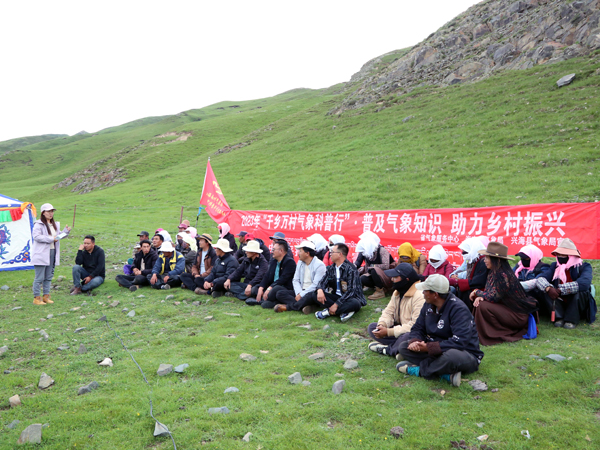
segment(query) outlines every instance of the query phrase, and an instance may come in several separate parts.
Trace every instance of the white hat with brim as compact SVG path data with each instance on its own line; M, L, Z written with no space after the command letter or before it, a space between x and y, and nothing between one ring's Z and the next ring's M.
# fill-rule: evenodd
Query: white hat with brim
M175 250L171 242L163 242L163 243L160 248L159 251L164 252L171 252L175 251Z
M309 248L313 250L316 250L316 246L315 245L312 241L305 240L300 243L300 244L295 246L296 249L307 248Z
M263 253L263 251L260 247L260 245L258 241L253 240L249 241L249 243L241 249L245 252L259 253Z
M213 245L213 248L218 249L226 253L234 251L230 248L229 241L225 239L219 239L215 245Z
M425 281L420 283L416 283L415 287L419 290L427 290L436 292L441 294L445 294L449 292L449 280L444 276L440 274L431 274Z
M48 211L54 211L56 210L50 203L46 203L42 205L40 209L41 212Z

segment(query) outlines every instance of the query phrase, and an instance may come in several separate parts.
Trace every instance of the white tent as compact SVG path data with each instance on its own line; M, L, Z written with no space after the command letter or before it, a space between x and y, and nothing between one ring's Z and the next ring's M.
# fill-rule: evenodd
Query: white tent
M17 220L10 219L10 212L13 208L13 215L17 214L20 209L23 202L0 194L0 271L7 271L33 269L31 262L32 232L35 217L31 209L31 205L22 211L22 217Z

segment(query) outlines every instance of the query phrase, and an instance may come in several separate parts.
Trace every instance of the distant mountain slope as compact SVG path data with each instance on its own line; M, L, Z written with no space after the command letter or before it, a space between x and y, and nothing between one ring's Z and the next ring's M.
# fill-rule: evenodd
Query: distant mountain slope
M559 0L531 0L523 1L501 0L488 0L477 4L458 16L400 57L395 57L393 63L383 64L394 52L384 55L367 62L360 71L353 76L346 87L348 94L330 113L337 114L348 109L355 109L380 100L389 95L402 95L421 85L451 85L483 79L501 70L512 69L525 69L587 55L600 48L600 0L569 1Z
M0 142L0 155L10 151L37 143L55 139L67 136L69 136L65 134L47 134L35 136L23 137Z

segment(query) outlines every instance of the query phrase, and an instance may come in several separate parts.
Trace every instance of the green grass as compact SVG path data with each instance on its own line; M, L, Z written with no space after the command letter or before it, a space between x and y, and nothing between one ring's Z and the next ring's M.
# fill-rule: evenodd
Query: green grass
M69 297L66 280L54 296L56 305L35 308L31 303L32 272L1 273L0 282L12 288L0 293L1 341L10 351L0 358L0 371L12 369L0 382L0 448L13 449L20 432L28 423L48 423L41 448L173 448L168 438L153 439L147 401L150 390L114 335L96 319L105 312L148 376L157 418L171 427L179 448L249 448L240 438L250 430L253 448L398 448L388 429L399 424L406 430L402 443L409 448L449 448L449 441L463 439L475 445L477 436L489 434L487 444L494 448L597 448L600 434L597 412L600 408L598 326L583 325L574 331L553 329L544 321L539 339L486 348L480 372L465 378L479 378L500 391L477 394L466 383L456 390L443 383L399 376L392 360L367 352L367 339L340 340L346 331L364 336L367 324L379 317L374 311L388 300L372 302L347 324L333 323L327 333L314 317L267 311L224 302L190 305L204 298L179 290L164 292L144 290L145 299L117 287L114 281L140 229L175 228L183 205L185 217L194 221L208 156L232 209L351 210L492 206L545 202L595 201L600 197L598 135L598 54L529 70L497 74L479 83L445 88L427 86L387 100L389 106L373 105L337 116L326 114L342 100L341 85L322 90L297 89L274 97L244 102L225 102L173 116L144 119L93 134L42 141L4 155L0 169L0 193L39 205L49 200L57 209L56 219L70 225L72 206L77 203L77 226L65 244L58 274L67 276L82 236L91 232L107 253L108 278L95 297ZM95 170L116 166L125 170L127 182L80 196L71 187L54 190L56 183L96 163ZM155 376L159 363L191 364L183 375ZM312 383L309 387L289 385L286 377L297 370ZM102 386L93 393L77 397L77 387L96 379ZM57 381L47 392L36 389L42 370ZM348 383L340 397L329 393L338 372ZM193 134L186 142L156 137L167 132L188 132ZM529 357L557 352L572 359L559 363ZM578 73L574 83L558 90L554 81L570 72ZM341 367L349 355L359 361L359 369L349 373ZM209 417L208 407L228 406L230 415ZM215 234L215 224L203 215L198 229ZM8 396L19 393L24 406L8 410ZM116 360L114 368L101 368L95 363L107 355ZM51 341L39 343L36 327L47 329ZM318 351L326 352L325 360L311 362L306 356ZM259 358L249 364L238 359L243 351ZM245 142L250 144L218 155L217 150ZM86 356L75 353L81 341L91 350ZM132 320L120 311L124 306L137 311ZM14 431L3 427L14 419L22 421ZM223 395L224 388L238 386L240 393ZM173 293L180 306L161 300ZM55 350L62 342L72 346L66 353ZM122 303L114 310L106 306L115 298ZM68 311L85 300L89 304L76 312ZM528 441L519 433L527 428L533 437ZM83 325L88 328L80 335L72 332ZM50 311L57 317L40 323ZM311 331L295 326L309 322ZM235 339L221 337L233 332Z

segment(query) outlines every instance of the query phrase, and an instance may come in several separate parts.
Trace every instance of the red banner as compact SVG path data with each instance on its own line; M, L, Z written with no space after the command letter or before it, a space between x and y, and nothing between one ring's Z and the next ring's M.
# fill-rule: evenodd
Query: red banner
M206 211L213 220L218 223L225 222L231 211L217 181L210 164L210 158L207 163L207 167L200 201L200 205L205 205Z
M542 204L477 208L467 208L344 212L307 212L251 211L232 210L228 220L231 230L236 234L243 230L254 234L269 244L269 237L276 231L282 231L290 244L296 244L314 233L319 233L327 239L334 234L343 235L352 253L362 233L369 230L377 234L386 248L396 257L399 245L408 241L418 250L426 254L433 245L440 244L447 250L450 261L456 264L463 263L458 245L469 237L484 236L509 246L509 255L514 255L525 245L534 244L542 250L545 256L549 256L564 237L572 239L585 259L600 259L600 203L565 203L559 204Z

